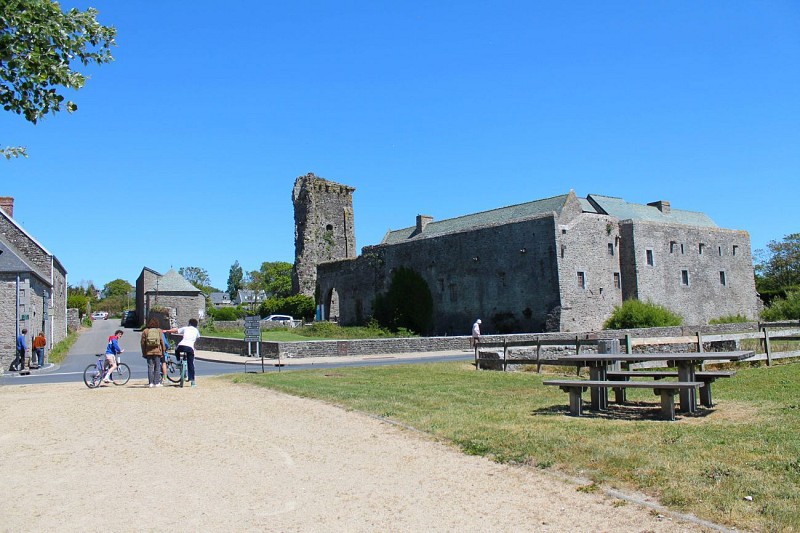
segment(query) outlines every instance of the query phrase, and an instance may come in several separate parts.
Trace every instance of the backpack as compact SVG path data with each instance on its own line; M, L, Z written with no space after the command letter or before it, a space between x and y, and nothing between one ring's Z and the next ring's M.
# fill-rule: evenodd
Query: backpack
M161 345L162 335L160 329L156 328L148 328L146 331L145 346L147 351L149 352L156 349L161 349Z

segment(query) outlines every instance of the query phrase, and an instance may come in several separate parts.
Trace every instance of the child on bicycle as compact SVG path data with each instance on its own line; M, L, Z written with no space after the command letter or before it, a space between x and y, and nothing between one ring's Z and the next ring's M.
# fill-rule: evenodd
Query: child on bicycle
M115 334L109 337L105 355L108 368L103 378L103 382L108 383L110 382L109 377L113 371L117 369L117 355L125 351L119 347L118 341L122 336L124 332L121 330L116 330Z

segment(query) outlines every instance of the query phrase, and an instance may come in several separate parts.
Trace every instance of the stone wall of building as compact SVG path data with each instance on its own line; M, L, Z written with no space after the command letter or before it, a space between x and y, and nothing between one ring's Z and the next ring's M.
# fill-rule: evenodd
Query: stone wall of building
M293 190L292 198L294 206L295 226L295 262L293 272L293 291L313 298L316 288L317 266L322 262L355 257L357 253L355 237L352 195L354 188L336 183L309 174L297 178Z
M196 295L188 293L162 293L157 295L150 293L145 295L145 308L148 310L165 308L173 310L169 317L171 327L180 327L188 325L188 321L193 318L197 320L201 324L205 319L205 298L202 294ZM144 317L143 324L146 319L150 317Z
M339 299L339 321L344 325L362 323L371 317L375 296L388 290L393 269L400 267L410 267L426 281L433 297L434 313L434 334L458 335L469 332L476 318L482 318L485 333L507 330L543 332L548 314L561 303L558 291L558 264L554 245L555 221L553 213L531 219L432 238L413 239L401 244L365 247L360 258L321 264L318 270L320 290L323 303L328 303L334 293Z
M16 306L16 276L0 273L0 373L8 369L15 358L16 326L17 317Z
M80 313L79 309L75 308L69 308L66 313L67 327L68 332L73 331L77 331L80 327Z
M718 228L703 228L642 222L623 221L622 226L622 244L627 264L624 279L626 297L635 297L642 301L649 301L663 306L682 316L685 324L701 324L722 316L739 314L756 320L759 310L759 300L756 292L749 235L743 231Z
M622 303L619 227L615 218L603 215L573 214L571 219L564 215L554 237L557 249L559 270L558 283L561 296L561 306L558 327L553 329L560 331L587 331L600 330L614 308Z

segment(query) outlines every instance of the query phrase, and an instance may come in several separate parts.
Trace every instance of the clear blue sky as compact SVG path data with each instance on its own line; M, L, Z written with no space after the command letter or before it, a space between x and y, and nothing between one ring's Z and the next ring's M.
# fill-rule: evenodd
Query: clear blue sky
M30 158L0 162L0 196L15 196L15 218L66 265L71 285L91 280L99 287L118 277L133 283L145 265L163 273L171 267L196 266L207 269L213 285L224 290L231 265L237 259L245 270L256 270L263 261L294 261L294 231L291 192L295 177L309 172L353 187L357 246L378 244L387 230L411 226L419 213L438 220L565 193L615 195L637 204L668 199L673 208L706 212L720 227L748 230L755 250L800 230L800 6L797 1L491 1L415 1L171 2L100 0L93 2L62 0L62 7L98 7L101 22L119 29L114 63L93 69L86 87L74 94L78 112L48 117L36 127L9 113L0 113L0 145L27 145Z

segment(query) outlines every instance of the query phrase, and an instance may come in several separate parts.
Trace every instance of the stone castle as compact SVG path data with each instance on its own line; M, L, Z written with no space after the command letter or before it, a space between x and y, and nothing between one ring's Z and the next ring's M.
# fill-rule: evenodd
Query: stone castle
M562 195L440 221L419 214L414 225L387 233L380 244L364 247L361 255L356 257L352 200L354 189L309 174L296 179L293 196L296 222L295 288L304 294L315 295L326 319L335 319L344 325L362 324L372 316L375 297L387 291L395 269L403 267L412 269L426 281L434 301L434 335L464 334L476 318L482 318L484 333L510 332L589 331L599 330L614 308L631 297L662 305L682 316L686 325L705 324L711 319L731 314L757 318L759 302L755 287L749 235L744 231L720 228L703 213L672 209L666 200L645 205L629 203L620 198L597 195L578 198L573 191Z

